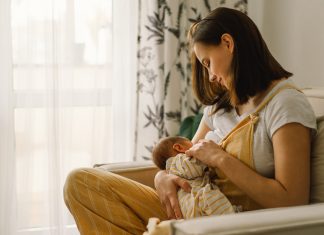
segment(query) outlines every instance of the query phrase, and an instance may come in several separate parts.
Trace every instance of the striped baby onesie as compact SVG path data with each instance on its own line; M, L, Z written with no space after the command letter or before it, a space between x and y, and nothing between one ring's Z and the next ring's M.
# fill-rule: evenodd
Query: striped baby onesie
M209 168L198 160L194 158L188 157L185 154L181 153L168 159L166 165L166 170L171 174L187 179L190 184L192 189L190 193L188 193L181 189L178 192L178 197L181 210L185 219L201 216L216 215L229 214L235 212L234 208L224 194L219 189L212 179L215 175L214 171Z

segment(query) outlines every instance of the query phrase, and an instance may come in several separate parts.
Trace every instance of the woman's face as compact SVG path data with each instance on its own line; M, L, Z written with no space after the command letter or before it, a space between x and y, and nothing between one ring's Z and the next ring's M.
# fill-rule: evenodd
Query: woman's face
M233 55L233 42L230 35L224 34L222 37L221 43L218 45L208 45L199 42L195 43L193 48L196 56L202 65L208 70L209 76L209 82L217 82L221 85L227 89L229 89L229 82L231 78L232 74L231 70L231 66ZM224 35L228 35L225 38Z

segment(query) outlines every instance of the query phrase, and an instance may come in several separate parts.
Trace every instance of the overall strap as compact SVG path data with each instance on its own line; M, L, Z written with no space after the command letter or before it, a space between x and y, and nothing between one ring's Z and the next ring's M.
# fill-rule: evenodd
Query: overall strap
M262 102L257 108L253 114L257 116L260 111L261 110L270 102L272 98L280 92L285 89L295 89L301 92L302 92L301 90L294 86L290 84L285 84L287 85L284 85L271 94L271 95L264 100Z

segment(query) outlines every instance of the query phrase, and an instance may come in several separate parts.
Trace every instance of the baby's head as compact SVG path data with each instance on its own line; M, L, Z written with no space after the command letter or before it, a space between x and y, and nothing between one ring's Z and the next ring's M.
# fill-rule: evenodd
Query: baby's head
M154 163L161 169L165 169L166 167L166 162L168 158L176 156L179 153L183 153L187 150L191 148L193 144L190 140L184 137L177 136L175 137L167 137L160 139L160 140L154 147L152 153L152 158Z

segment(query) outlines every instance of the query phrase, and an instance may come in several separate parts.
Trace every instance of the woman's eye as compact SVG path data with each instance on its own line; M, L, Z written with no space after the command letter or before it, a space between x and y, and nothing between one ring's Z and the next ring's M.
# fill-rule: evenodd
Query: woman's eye
M205 67L209 68L210 64L210 62L206 61L205 60L204 65Z

